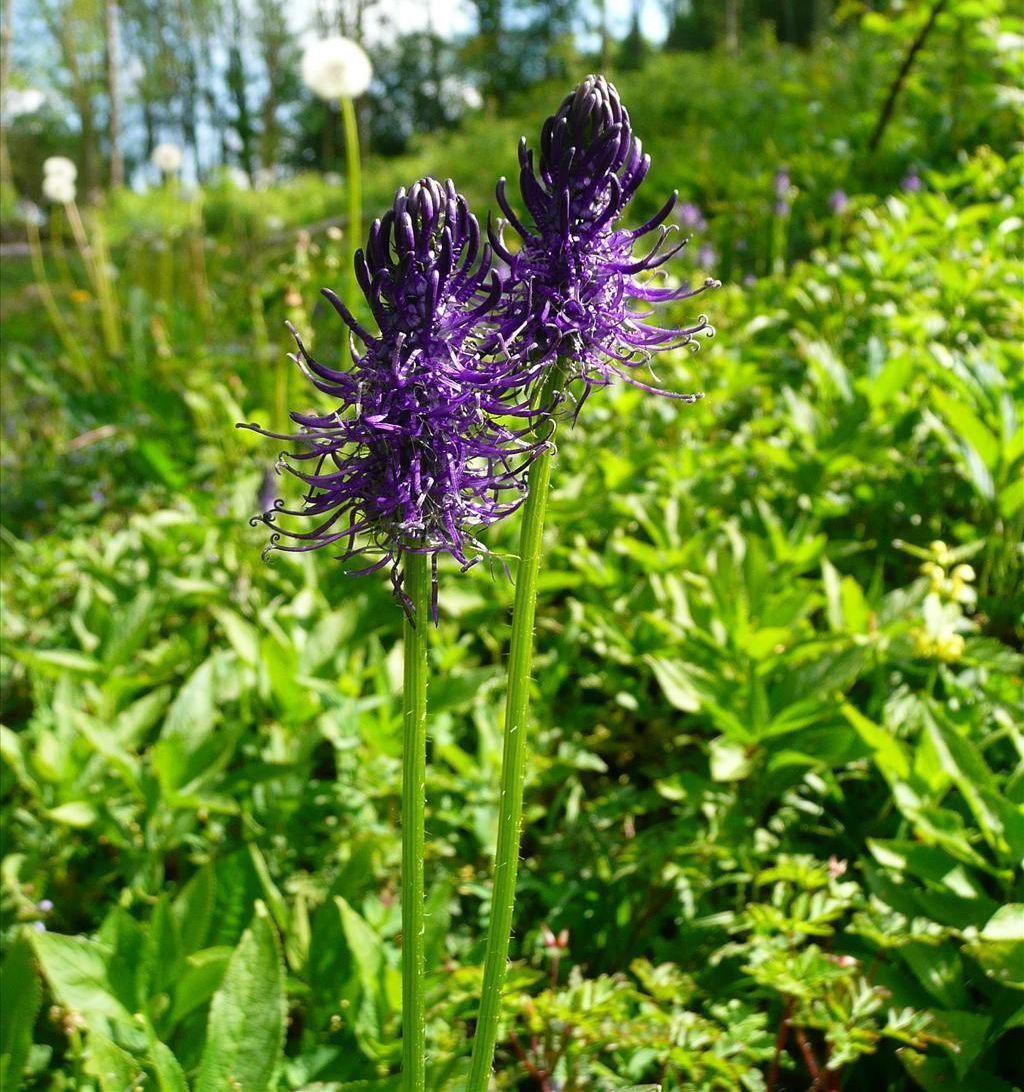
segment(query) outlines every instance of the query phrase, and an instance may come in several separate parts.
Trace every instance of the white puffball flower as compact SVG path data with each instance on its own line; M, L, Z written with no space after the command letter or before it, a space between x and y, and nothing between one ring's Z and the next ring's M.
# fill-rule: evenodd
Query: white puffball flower
M19 117L36 113L46 103L46 95L43 91L32 88L19 89L7 89L3 98L3 113L10 119L15 119Z
M342 98L355 98L366 92L370 85L373 74L371 62L365 51L355 41L339 36L333 36L313 42L306 50L302 58L301 71L303 81L314 94L325 100L336 100Z
M62 174L48 174L43 179L42 188L43 194L50 202L58 204L69 204L75 201L76 195L76 188L74 179Z
M64 178L73 183L77 178L77 168L71 159L61 156L53 156L44 160L43 165L44 178L59 177Z
M247 190L251 188L251 181L247 172L242 168L235 166L227 166L224 173L227 180L235 189L242 190Z
M183 161L183 152L176 144L169 142L163 142L156 145L153 150L151 156L152 163L164 174L174 174L181 168Z

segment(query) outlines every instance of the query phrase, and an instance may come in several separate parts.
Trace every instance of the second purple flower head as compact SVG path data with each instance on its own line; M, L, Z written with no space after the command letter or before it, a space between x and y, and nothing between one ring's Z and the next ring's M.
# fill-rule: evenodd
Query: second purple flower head
M703 314L690 326L671 328L648 323L655 306L693 297L719 284L710 277L695 289L658 283L660 267L686 243L665 249L671 229L663 226L675 203L675 195L644 225L630 231L619 224L623 214L650 169L650 161L632 131L629 116L614 86L601 76L587 76L543 125L538 161L523 139L519 147L520 193L528 215L521 219L508 201L503 180L498 184L497 199L510 226L521 238L519 249L507 248L500 230L491 232L492 246L508 265L511 308L520 320L519 340L530 360L560 361L569 378L583 379L587 393L595 386L608 385L616 375L643 389L669 394L638 380L634 372L649 365L654 352L695 343L695 337L715 332ZM635 255L636 244L652 235L645 253ZM673 395L693 402L699 395Z

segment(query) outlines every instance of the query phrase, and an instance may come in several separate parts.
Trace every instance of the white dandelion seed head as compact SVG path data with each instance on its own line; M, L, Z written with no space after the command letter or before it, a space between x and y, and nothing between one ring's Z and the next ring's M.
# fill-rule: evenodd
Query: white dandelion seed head
M51 202L57 204L69 204L75 201L76 195L76 187L74 178L61 174L48 174L43 178L42 189L44 197Z
M7 118L12 120L22 116L34 114L42 108L46 101L46 95L43 91L33 88L15 89L5 89L3 97L3 113Z
M181 148L172 142L161 142L154 147L151 156L152 163L164 174L172 174L180 170L183 162L183 153Z
M362 47L350 39L339 36L333 36L313 42L308 46L302 58L301 70L303 82L317 96L326 100L336 100L342 98L355 98L365 93L370 85L373 74L370 59Z
M63 156L52 156L44 160L43 165L44 177L63 177L73 183L77 178L77 167L71 159Z

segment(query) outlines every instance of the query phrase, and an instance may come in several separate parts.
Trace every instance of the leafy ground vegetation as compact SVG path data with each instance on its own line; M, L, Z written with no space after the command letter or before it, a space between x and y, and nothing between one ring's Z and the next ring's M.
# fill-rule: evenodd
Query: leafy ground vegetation
M660 365L663 385L707 394L693 409L619 388L595 395L579 427L563 431L540 608L533 737L517 924L496 1072L498 1088L833 1089L1019 1089L1024 1003L1024 735L1021 694L1024 369L1021 365L1021 209L1006 26L965 10L920 59L878 152L865 150L904 43L887 24L803 54L752 44L743 60L664 54L618 81L655 161L649 200L676 184L706 220L676 276L720 275L727 284L709 300L719 339ZM87 272L55 222L46 258L72 350L48 326L28 263L5 262L3 606L3 1086L37 1089L395 1089L400 1023L398 860L400 617L383 579L350 579L327 557L260 561L261 534L246 521L274 496L273 453L234 423L275 420L310 396L287 371L283 319L314 332L317 352L332 356L339 330L315 294L340 276L339 190L309 176L262 194L213 185L200 200L171 192L115 199L101 219L116 269L123 351L111 355ZM444 570L434 653L428 815L430 1082L458 1089L480 981L500 742L499 714L511 587L483 566L463 576ZM449 174L486 204L493 174L565 89L531 93L515 118L483 119L368 171L373 209L419 173ZM500 553L515 548L511 524L491 540Z

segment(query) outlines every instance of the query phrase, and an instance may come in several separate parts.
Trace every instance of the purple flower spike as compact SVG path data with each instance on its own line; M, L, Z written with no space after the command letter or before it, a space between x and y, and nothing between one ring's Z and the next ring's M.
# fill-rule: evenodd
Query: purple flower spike
M642 389L667 394L634 378L634 370L648 365L654 352L696 343L697 335L714 335L707 318L701 315L694 326L675 329L646 324L657 305L692 297L720 284L709 277L697 290L655 283L661 267L686 244L663 249L672 228L663 226L675 206L675 194L649 222L634 230L621 229L617 223L648 172L651 161L632 132L629 117L614 86L600 76L589 76L564 100L556 113L543 124L538 163L523 139L520 145L520 191L528 216L521 220L506 198L504 179L497 186L497 199L510 226L522 239L514 253L505 247L501 229L491 232L492 246L509 267L510 310L520 331L517 341L528 360L553 365L560 358L570 379L580 379L586 384L580 406L593 387L607 385L617 376ZM636 242L656 232L645 254L634 255ZM670 395L693 402L698 395Z
M291 413L301 431L296 436L262 434L299 442L299 450L283 453L277 466L307 486L301 509L288 509L281 500L256 520L275 527L268 550L300 552L337 545L343 558L372 555L362 574L390 566L396 593L408 610L412 606L402 590L401 557L409 552L430 554L434 563L434 618L436 622L436 557L445 551L465 569L487 551L474 532L514 512L525 496L524 470L539 445L527 428L512 429L497 418L528 415L521 378L496 350L505 340L495 320L503 291L491 270L491 248L481 244L479 225L452 184L427 178L396 194L392 209L371 226L366 249L356 254L356 276L380 331L376 336L367 331L331 291L323 292L352 332L353 369L341 372L316 361L295 333L298 351L293 358L316 388L340 403L332 413ZM276 523L279 516L307 518L313 528L298 531ZM356 350L356 338L366 347L361 356Z
M916 193L921 191L923 187L922 181L916 169L911 168L901 181L901 187L905 192L912 193Z
M696 232L704 232L707 227L707 222L699 206L693 202L686 201L679 204L675 212L675 217L682 228Z
M829 208L835 214L839 215L846 211L849 205L849 199L846 193L841 189L837 189L830 195L829 202Z

